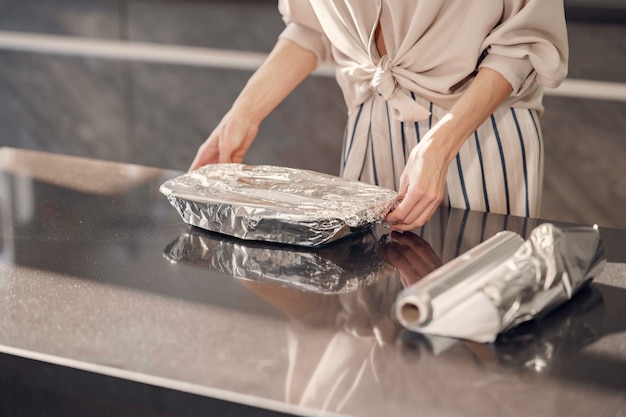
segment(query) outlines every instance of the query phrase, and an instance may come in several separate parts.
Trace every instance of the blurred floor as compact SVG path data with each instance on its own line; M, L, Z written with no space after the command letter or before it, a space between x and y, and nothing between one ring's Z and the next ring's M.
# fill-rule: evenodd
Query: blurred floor
M0 47L0 146L11 146L185 170L199 145L224 114L252 71L170 63L143 62L14 50ZM212 1L188 0L35 0L27 2L0 0L0 31L93 38L267 53L283 27L275 1L265 0ZM542 120L546 146L545 190L542 218L626 228L626 168L622 162L626 152L626 101L573 98L550 95L545 98L546 112ZM337 174L346 109L334 79L326 76L315 76L308 79L264 122L246 162L286 165ZM618 22L585 22L578 19L568 22L571 52L569 78L626 83L626 25Z

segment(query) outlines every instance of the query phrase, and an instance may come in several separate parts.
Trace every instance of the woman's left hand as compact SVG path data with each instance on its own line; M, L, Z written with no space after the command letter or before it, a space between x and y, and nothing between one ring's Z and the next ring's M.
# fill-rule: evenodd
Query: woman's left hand
M386 216L385 221L391 223L393 231L407 231L424 225L432 216L440 204L444 196L445 187L448 165L448 154L442 149L430 138L425 138L412 151L400 179L399 197L401 201L396 208Z
M497 72L486 67L480 69L469 87L449 112L427 133L419 144L412 151L400 180L399 196L402 199L397 208L388 214L385 220L392 223L392 230L405 231L422 226L430 219L443 199L448 166L457 154L466 140L512 92L511 84Z

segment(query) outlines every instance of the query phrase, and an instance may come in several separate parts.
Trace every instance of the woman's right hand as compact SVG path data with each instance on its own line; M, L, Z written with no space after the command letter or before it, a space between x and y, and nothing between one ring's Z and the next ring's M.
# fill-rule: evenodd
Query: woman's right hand
M225 163L230 162L237 163L241 163L257 134L259 129L259 124L254 122L244 114L239 114L233 107L222 119L218 125L204 143L200 146L194 159L188 171L195 170L205 165L215 163Z
M189 170L195 170L207 164L232 162L241 163L257 134L261 121L317 67L317 56L312 52L286 39L279 39L266 60L249 80L231 108L208 138L199 148Z

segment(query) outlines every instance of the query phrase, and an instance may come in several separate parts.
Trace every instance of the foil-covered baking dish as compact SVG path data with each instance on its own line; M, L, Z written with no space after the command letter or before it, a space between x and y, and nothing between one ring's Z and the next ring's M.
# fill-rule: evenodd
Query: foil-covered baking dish
M376 222L380 222L396 204L397 192L385 188L312 171L266 165L217 164L206 166L167 181L159 188L187 224L242 239L273 242L313 247L323 245L349 235Z

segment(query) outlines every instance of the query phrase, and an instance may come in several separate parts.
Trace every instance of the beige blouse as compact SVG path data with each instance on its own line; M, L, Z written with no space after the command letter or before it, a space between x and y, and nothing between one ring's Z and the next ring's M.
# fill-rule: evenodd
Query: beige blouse
M543 86L556 87L566 77L568 54L567 34L562 0L279 0L279 9L287 26L280 37L290 40L315 53L319 62L335 62L337 81L343 92L348 111L352 111L374 94L379 93L384 96L397 119L405 121L422 120L430 115L426 109L416 104L410 96L411 92L449 110L467 88L479 68L488 67L500 73L513 87L513 92L503 105L534 109L542 113ZM378 21L380 24L388 55L381 57L375 45L374 33Z

